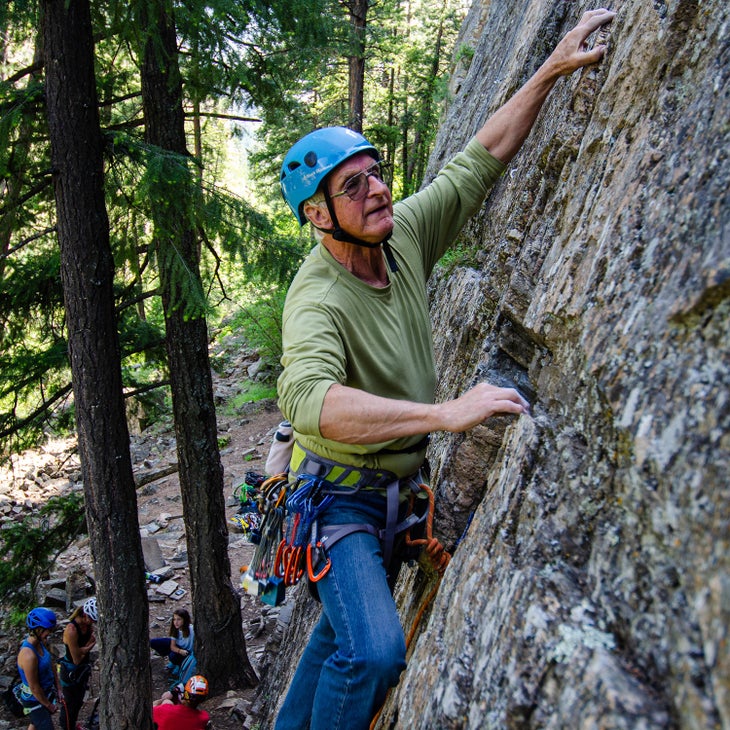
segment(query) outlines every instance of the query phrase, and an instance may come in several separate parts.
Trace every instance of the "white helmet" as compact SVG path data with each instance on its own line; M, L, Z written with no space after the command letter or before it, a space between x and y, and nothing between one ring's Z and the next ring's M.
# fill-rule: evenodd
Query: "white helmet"
M98 622L98 617L97 602L95 597L90 597L92 598L87 599L83 605L83 610L84 614L90 618L94 622Z

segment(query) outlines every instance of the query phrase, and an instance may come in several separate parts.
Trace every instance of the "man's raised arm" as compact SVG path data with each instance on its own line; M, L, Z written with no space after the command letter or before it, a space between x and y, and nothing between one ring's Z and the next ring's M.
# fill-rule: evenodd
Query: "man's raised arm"
M606 45L598 45L589 50L585 42L593 32L613 19L617 13L604 8L585 12L578 25L565 35L548 58L531 78L501 107L493 114L476 134L476 139L495 157L505 164L515 155L528 135L546 98L560 76L568 75L580 68L597 62L605 55Z

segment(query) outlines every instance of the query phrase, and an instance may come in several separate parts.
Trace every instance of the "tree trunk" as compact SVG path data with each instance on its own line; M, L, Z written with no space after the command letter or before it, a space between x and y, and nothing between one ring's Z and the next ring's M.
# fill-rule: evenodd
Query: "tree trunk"
M348 95L349 103L349 125L354 131L362 132L364 111L365 45L365 37L369 0L350 0L346 3L349 13L351 32L351 50L348 57L349 79Z
M147 730L152 727L147 601L144 586L144 563L139 534L136 500L122 390L119 347L113 297L113 266L103 185L103 149L98 117L89 0L43 0L41 7L45 49L46 95L61 256L61 276L64 290L79 447L100 612L99 629L102 674L100 713L102 730Z
M202 295L197 241L192 223L195 186L189 166L184 183L180 182L180 157L172 163L174 169L162 169L157 184L164 187L176 185L177 213L155 205L155 238L167 335L167 343L182 500L185 521L196 633L195 651L199 669L209 680L213 692L255 684L258 680L247 658L240 614L240 600L231 583L223 486L223 472L218 449L206 320L192 298ZM148 143L182 155L186 155L181 81L177 57L175 29L171 4L166 0L156 0L145 6L148 16L141 25L147 32L142 69L143 103Z

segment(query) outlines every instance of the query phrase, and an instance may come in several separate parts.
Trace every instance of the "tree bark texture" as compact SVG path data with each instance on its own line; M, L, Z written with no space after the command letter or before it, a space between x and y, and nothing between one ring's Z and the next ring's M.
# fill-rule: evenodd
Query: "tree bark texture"
M60 250L79 447L100 612L99 631L102 674L100 711L101 727L105 730L147 730L152 727L147 605L144 587L144 563L139 534L136 499L122 391L120 356L113 296L113 264L103 186L103 149L97 107L89 0L44 0L41 7L45 52L47 114L50 134Z
M369 0L350 0L347 4L350 22L352 41L351 50L348 58L349 80L348 98L349 102L349 125L354 131L362 132L364 111L365 44L365 37Z
M208 347L207 325L202 311L191 312L185 300L191 289L200 289L199 252L197 238L189 215L175 215L173 220L158 207L155 214L155 237L167 336L167 343L182 500L185 521L196 633L195 651L199 669L209 680L212 692L256 684L257 678L247 656L240 615L240 599L232 587L223 491L223 472L217 442L217 430ZM177 57L175 28L171 3L160 0L147 6L148 16L142 21L148 32L142 67L143 104L148 142L161 148L187 156L182 99L182 87ZM189 214L194 204L194 180L190 174L183 185L178 184L178 197ZM178 277L181 270L187 274L191 288L181 287Z

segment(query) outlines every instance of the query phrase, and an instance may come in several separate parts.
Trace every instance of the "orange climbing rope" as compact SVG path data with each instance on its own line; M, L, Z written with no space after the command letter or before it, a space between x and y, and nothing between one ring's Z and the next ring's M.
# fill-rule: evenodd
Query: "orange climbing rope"
M406 639L406 651L407 653L425 612L437 593L444 573L450 561L451 557L440 542L432 534L433 518L435 503L433 492L426 484L420 484L420 488L427 493L429 502L425 534L425 538L411 539L410 530L406 533L405 541L407 546L423 546L426 555L437 574L438 578L433 588L420 606ZM382 712L385 701L371 721L370 730L374 730ZM411 511L413 507L415 496L411 495Z
M425 538L413 539L412 540L410 530L406 531L405 541L407 546L423 546L427 556L436 572L441 576L444 572L450 560L450 555L441 544L432 534L433 519L435 506L435 500L433 492L426 484L420 484L420 489L426 492L428 496L429 504L426 521ZM415 495L411 494L411 511L413 510Z

